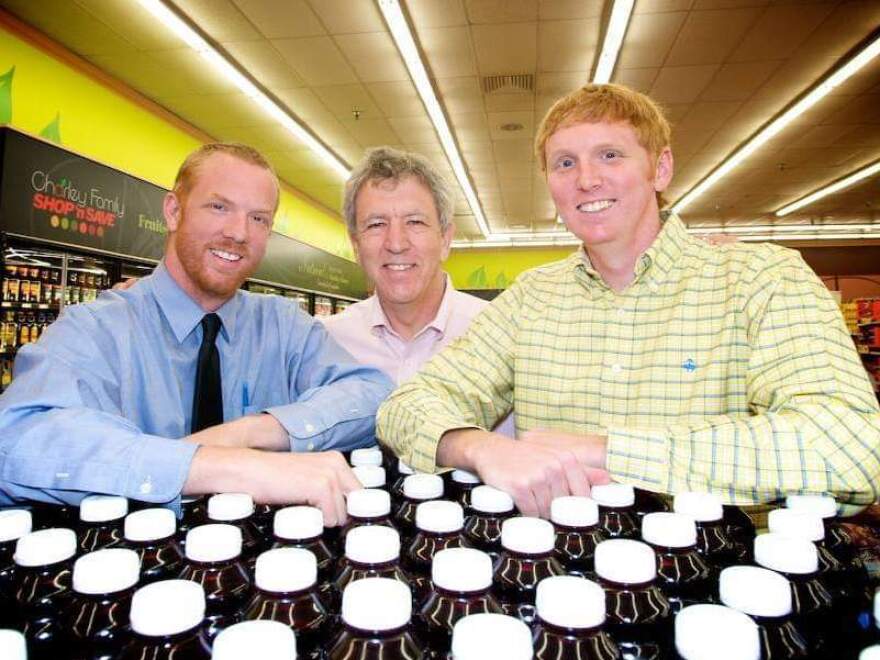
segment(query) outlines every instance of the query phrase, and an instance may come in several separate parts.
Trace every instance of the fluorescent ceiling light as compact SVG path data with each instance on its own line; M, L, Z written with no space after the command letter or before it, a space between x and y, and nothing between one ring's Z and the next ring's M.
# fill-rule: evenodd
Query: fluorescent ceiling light
M616 63L621 45L627 29L634 4L634 0L615 0L606 32L602 50L592 79L592 83L601 84L608 83L611 79Z
M704 227L696 226L687 227L689 232L697 234L737 234L760 233L824 233L834 231L869 231L880 232L880 223L858 224L836 223L838 224L780 224L709 226Z
M798 117L811 108L835 88L843 83L862 68L880 53L880 35L864 48L811 89L799 100L779 115L730 156L725 161L698 184L673 204L670 210L675 213L680 213L683 209L700 196Z
M200 55L220 74L230 82L265 112L314 152L341 178L347 178L351 169L340 159L285 109L256 86L247 76L242 73L232 61L218 51L184 20L161 0L139 0L141 5L166 27Z
M781 208L774 213L778 217L782 217L827 196L854 185L859 182L880 172L880 159L872 164L865 167L838 181L821 188L794 202Z
M377 0L377 4L383 16L398 50L407 68L436 131L457 180L462 189L482 235L487 236L491 233L475 190L472 185L443 110L437 98L398 0Z

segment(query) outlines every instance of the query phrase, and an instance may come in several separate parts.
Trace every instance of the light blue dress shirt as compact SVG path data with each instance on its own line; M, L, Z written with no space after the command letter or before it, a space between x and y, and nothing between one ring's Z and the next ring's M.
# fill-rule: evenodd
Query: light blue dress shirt
M75 504L88 493L115 494L176 507L197 446L179 439L189 434L197 354L202 338L201 320L205 313L174 281L163 264L127 291L107 291L93 303L69 307L35 344L22 347L17 356L13 382L0 398L0 504L13 503L23 498ZM288 430L291 451L346 450L374 443L375 410L393 387L381 371L360 365L326 333L322 325L300 310L296 303L278 297L240 292L216 311L223 323L217 341L221 364L225 422L250 413L268 412Z

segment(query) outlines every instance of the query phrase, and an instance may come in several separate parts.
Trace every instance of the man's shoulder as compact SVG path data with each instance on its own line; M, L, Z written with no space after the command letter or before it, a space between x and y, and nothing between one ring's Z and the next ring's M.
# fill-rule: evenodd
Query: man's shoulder
M563 281L571 279L571 274L581 258L578 250L562 259L545 264L526 270L517 276L512 286L529 288L534 286L555 285Z
M690 257L702 262L722 267L728 270L764 272L771 272L790 267L800 267L804 264L799 251L769 242L749 242L739 241L717 245L713 245L698 239L694 239L699 249L691 251Z
M372 297L367 299L355 302L342 311L327 317L320 318L320 322L330 331L348 324L352 319L363 318L370 308Z

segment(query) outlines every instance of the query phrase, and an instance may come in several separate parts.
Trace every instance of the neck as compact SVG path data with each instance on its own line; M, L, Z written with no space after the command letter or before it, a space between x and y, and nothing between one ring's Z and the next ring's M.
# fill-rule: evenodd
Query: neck
M379 301L387 319L393 330L403 339L409 341L425 328L437 315L445 293L446 281L445 273L440 271L436 280L420 299L408 303L396 304L383 301L379 296Z
M611 243L588 246L584 246L592 265L611 289L619 294L631 284L635 276L634 272L636 263L640 257L655 241L661 229L659 214L656 214L655 221L641 224L636 234L623 244Z
M187 274L173 248L169 247L165 255L164 261L166 269L171 277L180 288L206 313L214 312L231 298L212 294L200 289Z

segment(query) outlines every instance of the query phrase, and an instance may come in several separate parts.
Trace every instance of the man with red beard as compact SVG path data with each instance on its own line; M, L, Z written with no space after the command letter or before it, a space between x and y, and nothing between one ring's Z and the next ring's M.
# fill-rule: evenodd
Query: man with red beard
M328 526L345 519L344 494L361 486L338 451L373 443L375 409L390 390L390 382L380 371L357 364L313 319L288 300L239 291L239 287L255 271L264 255L279 197L279 183L271 167L257 151L243 145L211 144L198 149L186 159L163 206L169 232L164 259L152 274L126 290L104 293L96 303L68 308L35 344L23 348L17 356L15 380L0 399L0 504L30 499L74 504L89 493L115 494L177 508L180 496L222 492L248 492L260 503L310 503L321 508Z

